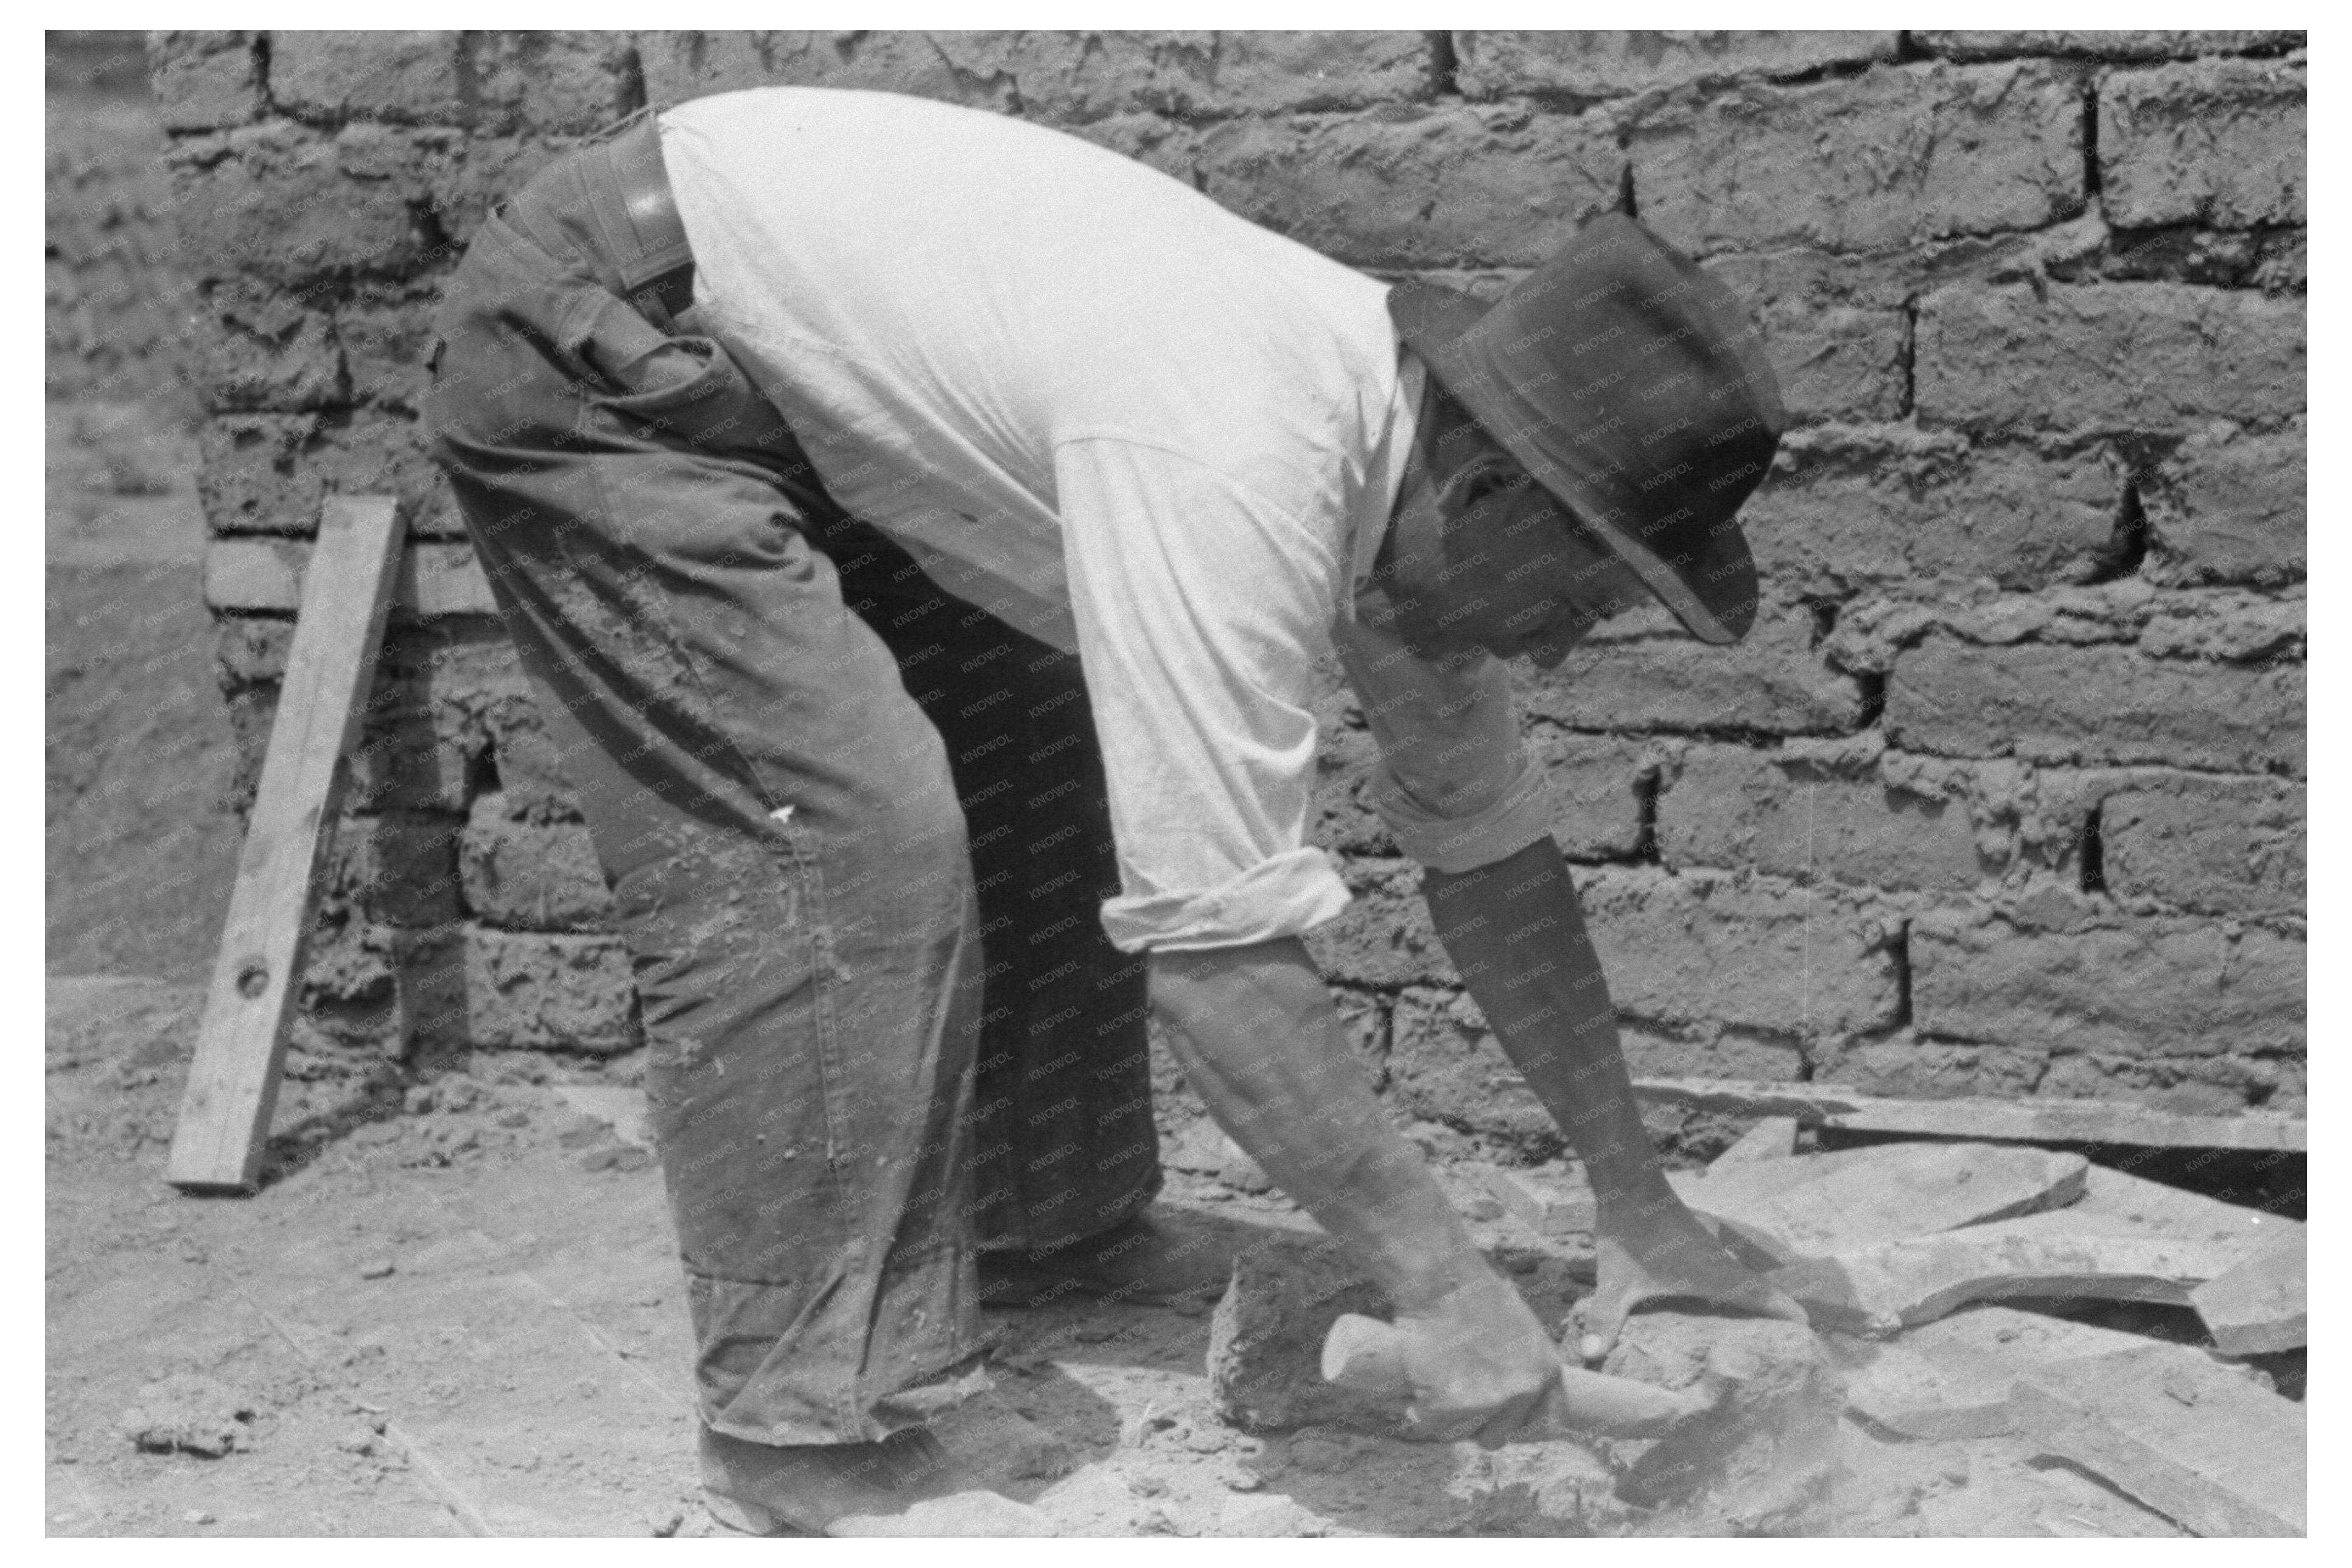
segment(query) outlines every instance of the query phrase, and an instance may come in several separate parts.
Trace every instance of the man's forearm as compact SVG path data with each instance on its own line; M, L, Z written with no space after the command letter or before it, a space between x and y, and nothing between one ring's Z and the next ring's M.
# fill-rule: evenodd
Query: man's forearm
M1607 987L1567 869L1555 844L1548 837L1496 863L1464 874L1428 871L1423 887L1438 935L1506 1051L1581 1155L1602 1208L1653 1200L1664 1183L1634 1102Z
M1151 993L1188 1079L1228 1132L1279 1185L1346 1244L1402 1309L1414 1310L1443 1295L1483 1265L1471 1237L1414 1149L1391 1123L1348 1047L1341 1020L1301 942L1286 939L1236 949L1153 954Z

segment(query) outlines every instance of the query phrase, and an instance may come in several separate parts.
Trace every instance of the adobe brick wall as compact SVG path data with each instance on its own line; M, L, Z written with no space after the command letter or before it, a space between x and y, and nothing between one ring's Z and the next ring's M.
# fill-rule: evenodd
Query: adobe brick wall
M326 492L391 489L406 501L415 562L369 717L310 993L309 1037L379 1044L396 1028L480 1047L624 1051L636 1040L628 976L584 830L415 431L430 302L488 205L586 132L629 109L771 81L895 89L1060 125L1179 175L1231 208L1384 278L1427 271L1486 292L1503 287L1592 212L1624 205L1707 261L1764 320L1797 427L1748 516L1769 603L1740 648L1706 650L1652 613L1612 624L1559 671L1523 682L1525 729L1553 773L1557 835L1578 871L1637 1072L1832 1079L1892 1093L2096 1094L2203 1110L2304 1099L2305 59L2299 33L1829 33L154 34L150 64L173 142L173 198L206 320L205 478L224 680L251 768L267 736L302 556ZM1311 941L1387 1093L1407 1112L1539 1153L1554 1136L1483 1029L1414 898L1415 876L1361 800L1370 737L1333 687L1318 838L1342 856L1359 904Z

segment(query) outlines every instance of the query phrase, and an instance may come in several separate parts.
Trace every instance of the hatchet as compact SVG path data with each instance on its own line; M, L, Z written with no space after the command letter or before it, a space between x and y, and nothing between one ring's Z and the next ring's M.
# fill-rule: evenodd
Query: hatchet
M1675 1392L1633 1380L1590 1372L1564 1362L1559 1366L1559 1398L1546 1397L1534 1417L1513 1436L1519 1441L1573 1436L1654 1438L1688 1420L1714 1409L1729 1388L1755 1375L1746 1355L1718 1348L1710 1352L1699 1383ZM1320 1358L1325 1381L1369 1394L1398 1393L1409 1384L1403 1363L1403 1334L1390 1324L1356 1314L1341 1314L1328 1331Z

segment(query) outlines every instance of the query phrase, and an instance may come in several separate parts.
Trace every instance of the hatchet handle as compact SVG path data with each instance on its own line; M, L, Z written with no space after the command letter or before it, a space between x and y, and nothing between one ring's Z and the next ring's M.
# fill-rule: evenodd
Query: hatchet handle
M1654 1437L1715 1405L1727 1380L1713 1373L1695 1387L1675 1393L1630 1379L1592 1373L1563 1363L1559 1369L1559 1398L1546 1400L1541 1415L1527 1430L1528 1436L1570 1433L1622 1437ZM1328 1331L1321 1355L1321 1372L1328 1382L1369 1394L1402 1391L1409 1383L1402 1358L1403 1334L1391 1325L1355 1314L1342 1314Z

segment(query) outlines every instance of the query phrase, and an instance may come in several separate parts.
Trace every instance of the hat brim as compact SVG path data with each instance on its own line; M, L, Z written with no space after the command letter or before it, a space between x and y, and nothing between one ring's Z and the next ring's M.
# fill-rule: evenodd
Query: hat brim
M1606 521L1612 509L1517 431L1518 417L1488 377L1472 370L1459 344L1492 307L1488 302L1446 286L1419 280L1389 290L1391 317L1401 337L1451 395L1467 409L1482 429L1549 493L1571 509L1581 525L1609 546L1691 634L1714 646L1737 643L1752 625L1756 597L1752 590L1736 596L1731 615L1720 615L1703 602L1683 573L1629 532ZM1754 569L1743 538L1733 531L1727 559L1703 564L1711 578L1743 577L1752 586Z

